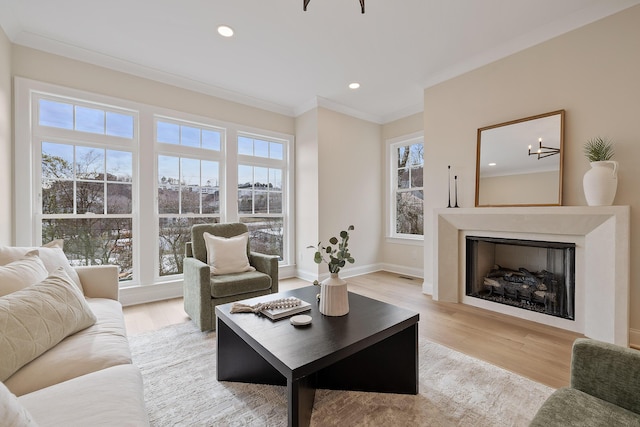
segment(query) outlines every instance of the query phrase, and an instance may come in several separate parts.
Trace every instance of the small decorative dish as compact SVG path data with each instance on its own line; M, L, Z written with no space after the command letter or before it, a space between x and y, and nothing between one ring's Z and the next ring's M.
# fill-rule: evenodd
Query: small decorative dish
M292 325L297 326L303 326L308 325L312 322L312 317L308 315L296 315L292 317L291 316L290 322Z

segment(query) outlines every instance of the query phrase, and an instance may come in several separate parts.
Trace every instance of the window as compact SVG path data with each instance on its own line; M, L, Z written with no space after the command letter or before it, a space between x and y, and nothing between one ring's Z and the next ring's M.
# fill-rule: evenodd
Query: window
M390 160L389 173L390 190L389 233L390 237L407 238L422 238L424 221L423 210L424 193L423 186L424 146L422 135L396 139L389 142L389 156Z
M287 142L262 137L240 134L238 138L238 152L239 156L238 173L238 214L241 222L247 224L251 237L252 250L267 254L279 256L280 260L285 258L284 238L285 222L284 197L284 179L286 171L285 147Z
M36 111L37 122L34 126L34 140L40 164L38 175L38 206L39 220L35 228L42 244L57 239L64 239L64 251L73 265L115 264L120 267L120 279L124 281L133 279L133 222L132 207L134 192L133 168L134 162L134 130L135 116L132 112L117 110L113 107L85 103L80 101L60 100L38 96Z
M185 244L190 240L191 226L198 223L216 223L220 221L221 207L220 189L221 183L220 167L221 143L224 137L224 130L200 124L187 123L159 117L156 121L156 142L159 150L164 154L157 155L157 206L159 230L158 271L159 277L183 273L183 261ZM193 147L188 151L189 155L181 155L187 151L185 147Z
M290 153L293 148L293 136L258 129L246 128L208 118L15 77L16 142L15 154L16 244L20 246L38 245L56 239L64 239L64 251L73 265L114 264L119 265L122 289L162 283L162 292L174 292L179 286L186 243L190 240L191 226L198 223L241 222L248 224L252 237L252 249L278 255L284 268L288 266L292 251L294 225L290 219L293 200L289 185L294 170ZM140 291L131 289L137 299Z

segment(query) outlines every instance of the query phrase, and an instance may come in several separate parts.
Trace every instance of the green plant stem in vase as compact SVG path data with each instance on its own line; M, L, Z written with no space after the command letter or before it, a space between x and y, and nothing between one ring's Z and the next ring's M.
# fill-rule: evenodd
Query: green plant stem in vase
M349 231L354 230L354 226L350 225L347 229L340 232L340 239L332 236L329 241L330 245L324 246L323 247L322 242L318 242L317 246L309 246L309 248L315 248L314 261L315 263L320 264L324 262L328 265L329 271L336 274L345 266L347 262L352 264L356 261L351 255L348 248L349 238Z
M349 231L355 230L352 224L347 229L340 232L340 238L335 237L331 237L327 246L323 246L321 241L317 246L309 246L316 250L314 257L314 262L318 264L327 263L331 276L320 283L320 292L318 304L320 313L327 316L343 316L349 312L349 303L348 298L347 283L338 277L339 270L349 263L354 263L355 259L351 255L349 251ZM317 284L316 280L313 284Z
M584 146L584 154L590 163L591 169L586 172L583 178L583 187L586 201L589 206L608 206L613 204L617 188L618 180L617 176L618 166L618 162L613 160L614 151L612 142L608 139L600 137L596 137L587 141Z
M584 153L587 158L590 162L604 161L608 161L612 159L614 154L613 144L609 139L600 137L596 137L587 141L584 146Z

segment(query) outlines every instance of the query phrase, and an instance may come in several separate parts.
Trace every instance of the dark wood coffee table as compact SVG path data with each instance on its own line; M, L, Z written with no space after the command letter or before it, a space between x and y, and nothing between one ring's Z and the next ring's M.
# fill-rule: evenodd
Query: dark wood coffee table
M232 303L216 306L217 324L217 380L222 381L233 381L287 386L289 426L309 426L316 388L409 394L418 394L418 352L417 343L419 314L382 302L349 292L349 314L339 317L324 316L318 310L316 299L319 289L316 285L242 301L249 304L291 296L297 297L312 304L312 311L304 313L313 316L312 324L295 328L287 318L275 322L265 317L249 313L230 313Z

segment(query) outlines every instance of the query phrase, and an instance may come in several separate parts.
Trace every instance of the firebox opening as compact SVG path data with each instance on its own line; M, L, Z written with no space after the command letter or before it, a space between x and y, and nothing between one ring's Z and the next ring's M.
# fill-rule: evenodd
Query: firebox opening
M575 243L567 243L470 236L466 236L466 295L473 297L567 319L574 320L575 298Z

